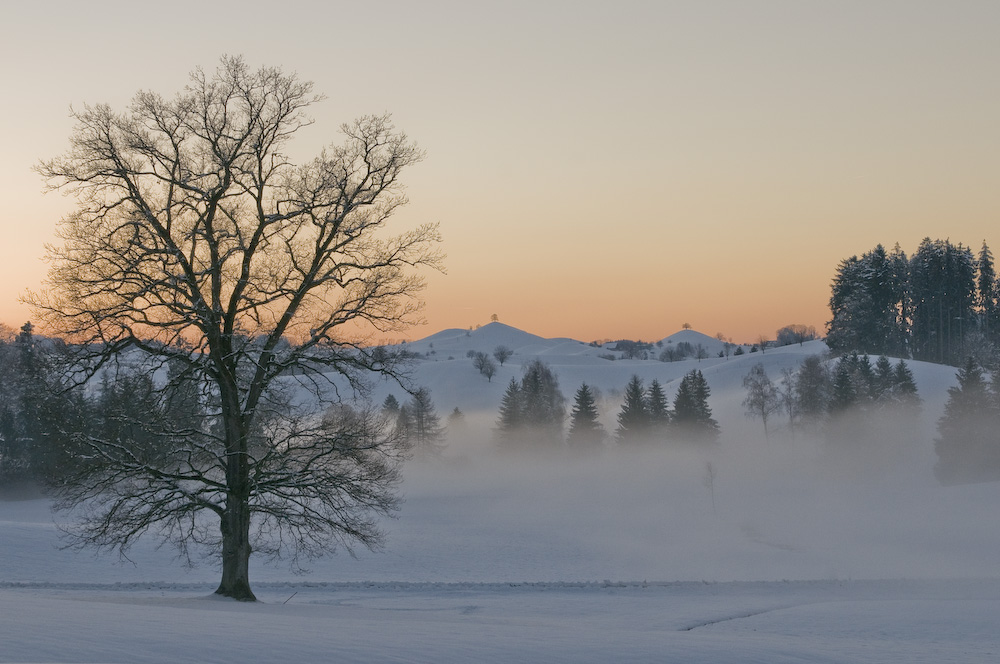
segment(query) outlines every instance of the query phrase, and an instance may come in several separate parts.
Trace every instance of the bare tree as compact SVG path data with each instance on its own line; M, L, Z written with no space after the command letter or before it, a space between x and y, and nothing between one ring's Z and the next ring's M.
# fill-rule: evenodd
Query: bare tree
M495 375L497 369L496 365L485 352L475 352L472 358L474 367L478 370L480 374L488 378L488 382L491 382L492 377Z
M781 403L778 391L768 376L762 363L758 363L753 366L748 374L743 378L743 385L748 392L743 402L747 416L760 418L763 424L765 435L769 436L767 424L769 417L781 408Z
M508 347L504 345L498 345L493 352L493 356L501 366L513 355L513 351Z
M412 268L439 265L437 227L423 226L394 236L386 227L393 212L405 202L399 179L403 169L421 159L422 152L384 116L364 117L341 127L346 138L303 166L292 165L284 150L290 139L309 122L305 110L318 99L310 83L271 67L252 72L240 58L226 57L212 76L196 69L188 86L172 100L141 91L124 113L99 104L76 111L70 151L37 167L52 187L76 193L79 207L58 228L64 247L50 249L48 290L28 297L49 329L73 341L79 353L69 366L78 385L119 357L152 372L170 362L183 367L177 375L202 386L206 412L198 428L185 430L163 421L173 452L147 458L131 448L130 441L78 435L94 460L93 472L60 487L60 506L90 509L76 534L78 542L127 550L139 535L153 531L186 549L189 542L206 542L222 557L222 579L217 594L252 601L248 570L251 550L317 554L339 541L377 547L382 536L370 512L391 512L396 450L373 413L340 409L303 412L294 393L306 390L314 401L332 403L364 391L369 371L400 377L401 366L392 352L363 344L362 325L381 333L400 329L419 318L421 281ZM216 516L215 537L204 520Z

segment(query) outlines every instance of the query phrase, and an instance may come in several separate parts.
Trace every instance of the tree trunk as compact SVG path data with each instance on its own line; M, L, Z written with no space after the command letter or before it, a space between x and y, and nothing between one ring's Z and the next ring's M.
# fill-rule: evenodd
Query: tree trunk
M222 555L222 581L215 593L243 601L256 601L249 583L249 560L251 549L249 536L251 516L249 482L249 462L247 452L247 428L240 417L228 417L224 415L227 432L226 448L227 452L226 477L227 492L226 505L221 517ZM236 394L235 390L227 391L223 396L224 410L227 404L229 413L238 413L238 400L225 398Z
M236 496L231 492L221 520L222 548L222 580L215 593L241 601L256 601L249 583L249 559L251 551L249 538L250 512L248 502L240 496Z

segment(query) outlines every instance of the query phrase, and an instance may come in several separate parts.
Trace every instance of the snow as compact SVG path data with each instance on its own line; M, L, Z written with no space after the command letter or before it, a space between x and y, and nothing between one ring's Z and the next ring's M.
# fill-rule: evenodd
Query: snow
M384 522L386 550L324 557L299 577L281 563L253 562L252 581L260 602L247 605L213 597L217 570L210 561L188 570L153 541L142 541L124 562L112 555L64 549L44 497L0 502L0 662L244 662L248 661L347 662L954 662L995 661L1000 650L1000 580L995 567L1000 534L995 525L1000 483L942 487L933 480L933 427L955 376L952 368L911 362L925 408L900 455L885 457L866 453L850 459L831 455L821 441L779 430L769 439L742 411L742 376L759 361L773 378L826 347L814 342L735 357L676 362L602 359L603 350L567 339L548 340L496 323L475 331L445 331L407 347L426 355L412 370L415 383L428 387L442 417L458 406L467 416L468 431L451 436L444 459L412 462L404 469L404 503L397 519ZM604 425L612 429L622 390L631 375L661 380L671 398L678 379L693 368L701 369L712 388L711 404L724 432L718 449L629 452L617 450L577 460L560 455L517 458L495 454L489 435L503 389L528 361L539 356L554 367L567 399L584 380L601 391ZM490 352L503 343L516 351L490 383L475 371L466 351ZM384 383L376 388L378 398L401 389ZM705 473L710 462L715 476L710 487Z

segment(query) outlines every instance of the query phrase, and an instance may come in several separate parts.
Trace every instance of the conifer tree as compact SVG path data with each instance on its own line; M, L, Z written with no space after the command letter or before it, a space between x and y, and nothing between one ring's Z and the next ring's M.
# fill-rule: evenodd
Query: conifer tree
M886 403L894 401L895 373L891 363L887 357L883 355L877 359L874 368L874 378L872 395L876 402L881 403Z
M562 429L565 418L565 399L559 389L557 378L549 366L537 358L526 366L520 383L512 378L502 399L497 427L497 436L503 444L523 444L529 446L552 446L562 442Z
M633 443L641 441L649 431L650 417L643 384L638 375L633 375L625 388L623 405L617 419L618 423L616 434L618 441L624 443Z
M435 456L441 453L443 445L444 431L432 400L430 392L427 388L422 387L412 394L405 407L408 413L408 441L412 446L415 453L427 456Z
M646 401L648 410L651 433L655 435L663 433L670 421L670 415L668 401L664 389L658 380L654 379L651 383L647 392Z
M388 394L382 404L382 410L385 415L395 415L400 410L400 405L397 399L393 394Z
M934 471L939 480L944 484L995 480L1000 477L1000 441L997 437L998 415L995 401L990 393L983 371L970 357L957 373L958 385L948 389L949 398L938 424L938 437L934 445L939 459Z
M837 415L845 412L858 404L858 398L849 362L842 358L837 364L834 372L828 405L828 409L831 415Z
M995 344L1000 336L1000 303L998 303L998 288L997 279L992 252L984 241L978 257L977 266L977 286L976 305L980 327L986 339Z
M536 358L526 366L521 383L521 402L523 423L534 431L540 442L550 443L561 442L563 424L565 417L565 399L559 389L557 378L549 366Z
M499 436L501 440L509 443L513 440L522 425L522 415L520 386L516 378L511 378L501 401L497 430Z
M799 414L803 421L814 423L821 421L827 410L830 387L830 378L827 370L819 356L813 355L806 358L802 363L796 375L794 389Z
M894 369L894 390L897 400L905 405L920 405L920 398L917 393L917 387L912 372L903 360L899 360Z
M567 441L570 450L592 450L600 447L606 435L603 427L599 421L593 390L584 382L577 391L574 398L574 404L570 418L570 426Z
M701 371L693 370L683 377L674 400L673 409L672 426L683 438L694 441L711 442L717 440L719 432L718 424L712 416L712 411L708 404L710 389Z

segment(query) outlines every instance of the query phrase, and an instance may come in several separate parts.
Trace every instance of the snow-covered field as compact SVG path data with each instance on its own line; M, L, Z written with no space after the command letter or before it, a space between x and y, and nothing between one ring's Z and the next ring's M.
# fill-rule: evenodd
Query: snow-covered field
M152 542L141 544L124 564L112 556L63 550L45 499L0 501L0 662L396 662L623 662L989 662L1000 657L1000 529L996 528L1000 483L942 487L933 480L933 427L955 374L948 368L911 362L925 405L920 421L900 424L913 432L877 454L835 455L820 442L780 430L765 440L760 424L742 414L742 375L762 360L773 378L824 347L819 342L741 356L669 363L601 359L608 351L569 340L545 340L495 323L473 332L447 331L408 346L427 357L415 366L414 381L429 388L441 417L459 406L469 427L453 434L443 459L411 462L403 473L405 502L398 518L384 524L388 537L384 552L330 555L300 577L281 564L255 564L251 577L260 603L242 604L212 597L217 571L210 562L188 570ZM601 389L607 427L612 430L623 386L633 373L663 382L671 398L677 380L692 367L702 369L713 391L710 402L723 429L722 445L712 452L611 452L582 459L559 456L522 459L494 455L488 436L503 389L524 362L538 355L551 364L569 401L582 380ZM490 351L502 343L516 352L489 383L472 368L467 350ZM667 340L712 340L687 330ZM376 399L392 391L403 401L400 389L381 386Z

